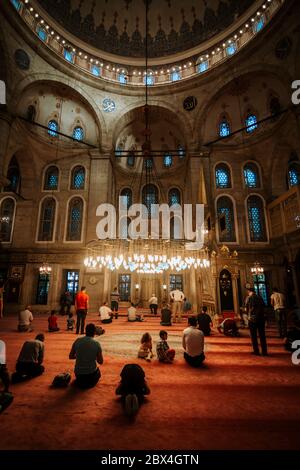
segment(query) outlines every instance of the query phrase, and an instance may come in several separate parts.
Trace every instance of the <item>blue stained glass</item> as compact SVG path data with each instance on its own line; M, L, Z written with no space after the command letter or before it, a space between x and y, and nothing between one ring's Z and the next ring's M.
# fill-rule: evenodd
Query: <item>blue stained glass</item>
M84 189L85 179L85 169L82 167L78 167L73 170L72 187L72 189Z
M176 188L174 188L169 191L169 206L171 206L175 204L180 204L181 202L180 193L178 189Z
M91 73L95 76L99 77L101 75L101 71L100 67L98 67L95 65L94 64L91 68Z
M230 44L228 47L227 45L226 51L227 55L230 55L228 56L235 54L235 53L237 49L236 45L237 44L234 43Z
M154 85L154 79L153 75L145 75L144 78L144 84L150 86Z
M220 137L225 137L229 136L231 132L230 130L230 126L227 120L222 120L219 126L219 133Z
M177 81L181 79L181 73L177 71L173 71L171 74L171 81Z
M44 29L40 27L37 32L38 32L38 35L40 39L44 42L46 42L48 35L45 29Z
M290 187L298 185L300 185L300 165L295 165L290 166L288 173L289 179L289 185Z
M264 210L262 200L257 196L252 196L248 198L248 213L249 225L250 237L251 241L266 241L266 233L264 215Z
M78 199L73 199L70 204L70 211L69 220L68 235L67 239L70 241L80 241L81 235L82 219L83 203L81 199L77 198Z
M121 197L126 198L126 202L125 203L128 210L131 205L132 205L132 191L130 189L126 188L121 191L120 196L123 196Z
M53 137L57 137L58 135L57 133L58 129L58 125L57 121L53 120L50 120L48 124L48 134Z
M118 79L119 79L119 83L123 84L127 84L127 75L126 77L125 73L120 73Z
M168 154L165 154L164 157L163 161L164 165L164 167L169 168L172 166L172 155Z
M253 114L247 116L245 123L247 129L245 130L249 133L250 133L254 131L258 128L257 117Z
M185 150L183 146L182 145L178 145L178 154L180 159L184 158L185 156Z
M147 158L145 161L145 168L148 169L152 169L153 167L153 162L152 158Z
M77 127L75 127L73 131L73 138L79 141L83 141L84 139L84 131L81 126L80 128L79 126Z
M249 187L254 188L258 186L258 181L257 172L253 169L248 167L244 168L244 173L245 183L247 187Z
M115 151L115 156L117 157L121 157L122 155L122 151L123 151L121 147L118 146Z
M68 50L66 49L65 48L63 53L65 58L68 62L69 62L73 63L74 61L74 54Z
M17 11L19 11L21 7L21 2L17 0L11 0L11 2Z
M220 229L219 240L222 242L232 242L236 241L234 222L233 204L230 198L224 196L218 199L217 206L217 210L218 216L225 216L225 230L221 231ZM221 230L221 225L220 228Z
M131 154L129 156L128 154L127 161L127 165L130 167L134 167L135 161L135 156Z
M201 73L202 73L208 70L209 66L209 65L208 61L204 61L206 62L202 62L198 64L198 72Z
M148 213L154 214L155 213L154 204L158 204L158 193L157 188L153 185L149 184L151 185L146 185L143 189L143 204L147 207L148 211Z
M217 188L228 188L231 186L230 182L230 178L229 171L224 167L220 168L217 168L216 171L216 184Z
M265 24L264 17L261 16L259 20L255 23L254 31L257 33L261 31L264 27Z

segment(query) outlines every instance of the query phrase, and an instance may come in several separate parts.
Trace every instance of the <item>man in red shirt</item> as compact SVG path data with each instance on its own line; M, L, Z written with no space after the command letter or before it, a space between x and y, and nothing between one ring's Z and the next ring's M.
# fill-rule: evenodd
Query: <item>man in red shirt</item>
M76 334L79 334L79 329L82 335L84 332L85 322L89 305L89 297L86 293L86 287L82 286L80 292L76 294L75 301L75 305L77 317L76 328Z

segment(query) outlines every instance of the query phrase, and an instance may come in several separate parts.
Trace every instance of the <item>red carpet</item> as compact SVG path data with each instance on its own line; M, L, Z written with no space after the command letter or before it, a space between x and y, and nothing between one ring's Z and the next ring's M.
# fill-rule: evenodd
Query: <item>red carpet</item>
M0 449L150 449L300 449L300 366L291 365L290 354L284 351L273 327L268 329L268 341L270 357L258 357L250 355L251 348L247 330L242 331L243 337L235 339L223 337L217 333L206 341L206 366L200 370L194 370L185 364L180 347L182 329L186 326L186 322L166 328L169 332L168 343L178 351L174 365L159 364L157 360L148 363L135 357L142 332L150 331L155 345L160 327L158 319L149 318L143 323L129 323L122 317L110 325L105 325L106 334L98 339L102 345L105 362L101 368L102 377L98 385L92 390L82 391L71 385L66 390L49 388L54 376L60 372L73 369L74 363L68 359L69 350L75 337L74 333L65 331L65 318L58 318L63 331L56 333L46 333L45 374L29 382L14 385L11 389L15 397L13 404L0 416ZM122 413L120 404L114 393L122 366L128 362L137 362L143 366L152 393L142 407L134 423L130 423ZM6 318L0 322L0 336L7 344L8 366L13 371L17 355L24 340L46 330L46 316L41 316L34 321L35 333L16 333L16 319ZM95 315L89 315L89 320L99 320Z

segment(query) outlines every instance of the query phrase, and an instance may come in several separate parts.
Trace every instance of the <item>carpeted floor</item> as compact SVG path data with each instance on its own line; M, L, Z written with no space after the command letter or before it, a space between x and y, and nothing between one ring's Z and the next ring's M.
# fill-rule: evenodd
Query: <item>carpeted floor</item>
M195 370L186 365L182 357L181 342L181 333L187 321L168 327L170 347L176 348L176 359L173 365L160 364L156 359L149 363L135 358L143 331L150 331L155 345L160 328L159 319L147 317L145 323L129 323L122 317L105 327L106 333L99 338L104 353L104 363L101 369L102 377L98 385L92 390L82 391L71 385L66 389L52 389L50 385L55 375L60 372L73 369L73 362L68 359L69 350L75 337L74 333L65 331L65 318L59 318L62 331L50 334L46 333L45 374L29 382L13 385L11 389L15 397L13 404L0 416L0 449L100 449L114 450L161 449L300 449L300 366L292 365L290 355L284 351L281 340L277 339L275 327L268 327L268 341L270 357L257 357L250 354L251 348L247 330L243 330L241 339L225 338L217 333L206 340L206 366L200 370ZM134 423L129 422L122 412L120 403L114 393L123 364L135 361L143 366L152 393L140 410ZM4 318L0 323L0 338L6 342L9 370L13 370L17 356L23 341L39 332L45 332L47 324L45 316L41 315L34 320L35 333L17 333L15 318ZM99 319L94 315L89 315L89 321Z

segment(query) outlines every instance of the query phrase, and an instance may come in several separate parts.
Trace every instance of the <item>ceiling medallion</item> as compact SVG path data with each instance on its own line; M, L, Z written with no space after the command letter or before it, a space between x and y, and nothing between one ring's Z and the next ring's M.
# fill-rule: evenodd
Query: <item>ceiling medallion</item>
M102 107L103 111L108 113L110 112L114 112L116 108L116 104L115 103L112 99L108 98L105 98L102 103Z
M191 111L195 109L197 105L197 98L193 96L188 96L188 97L184 99L183 104L183 108L187 111Z

